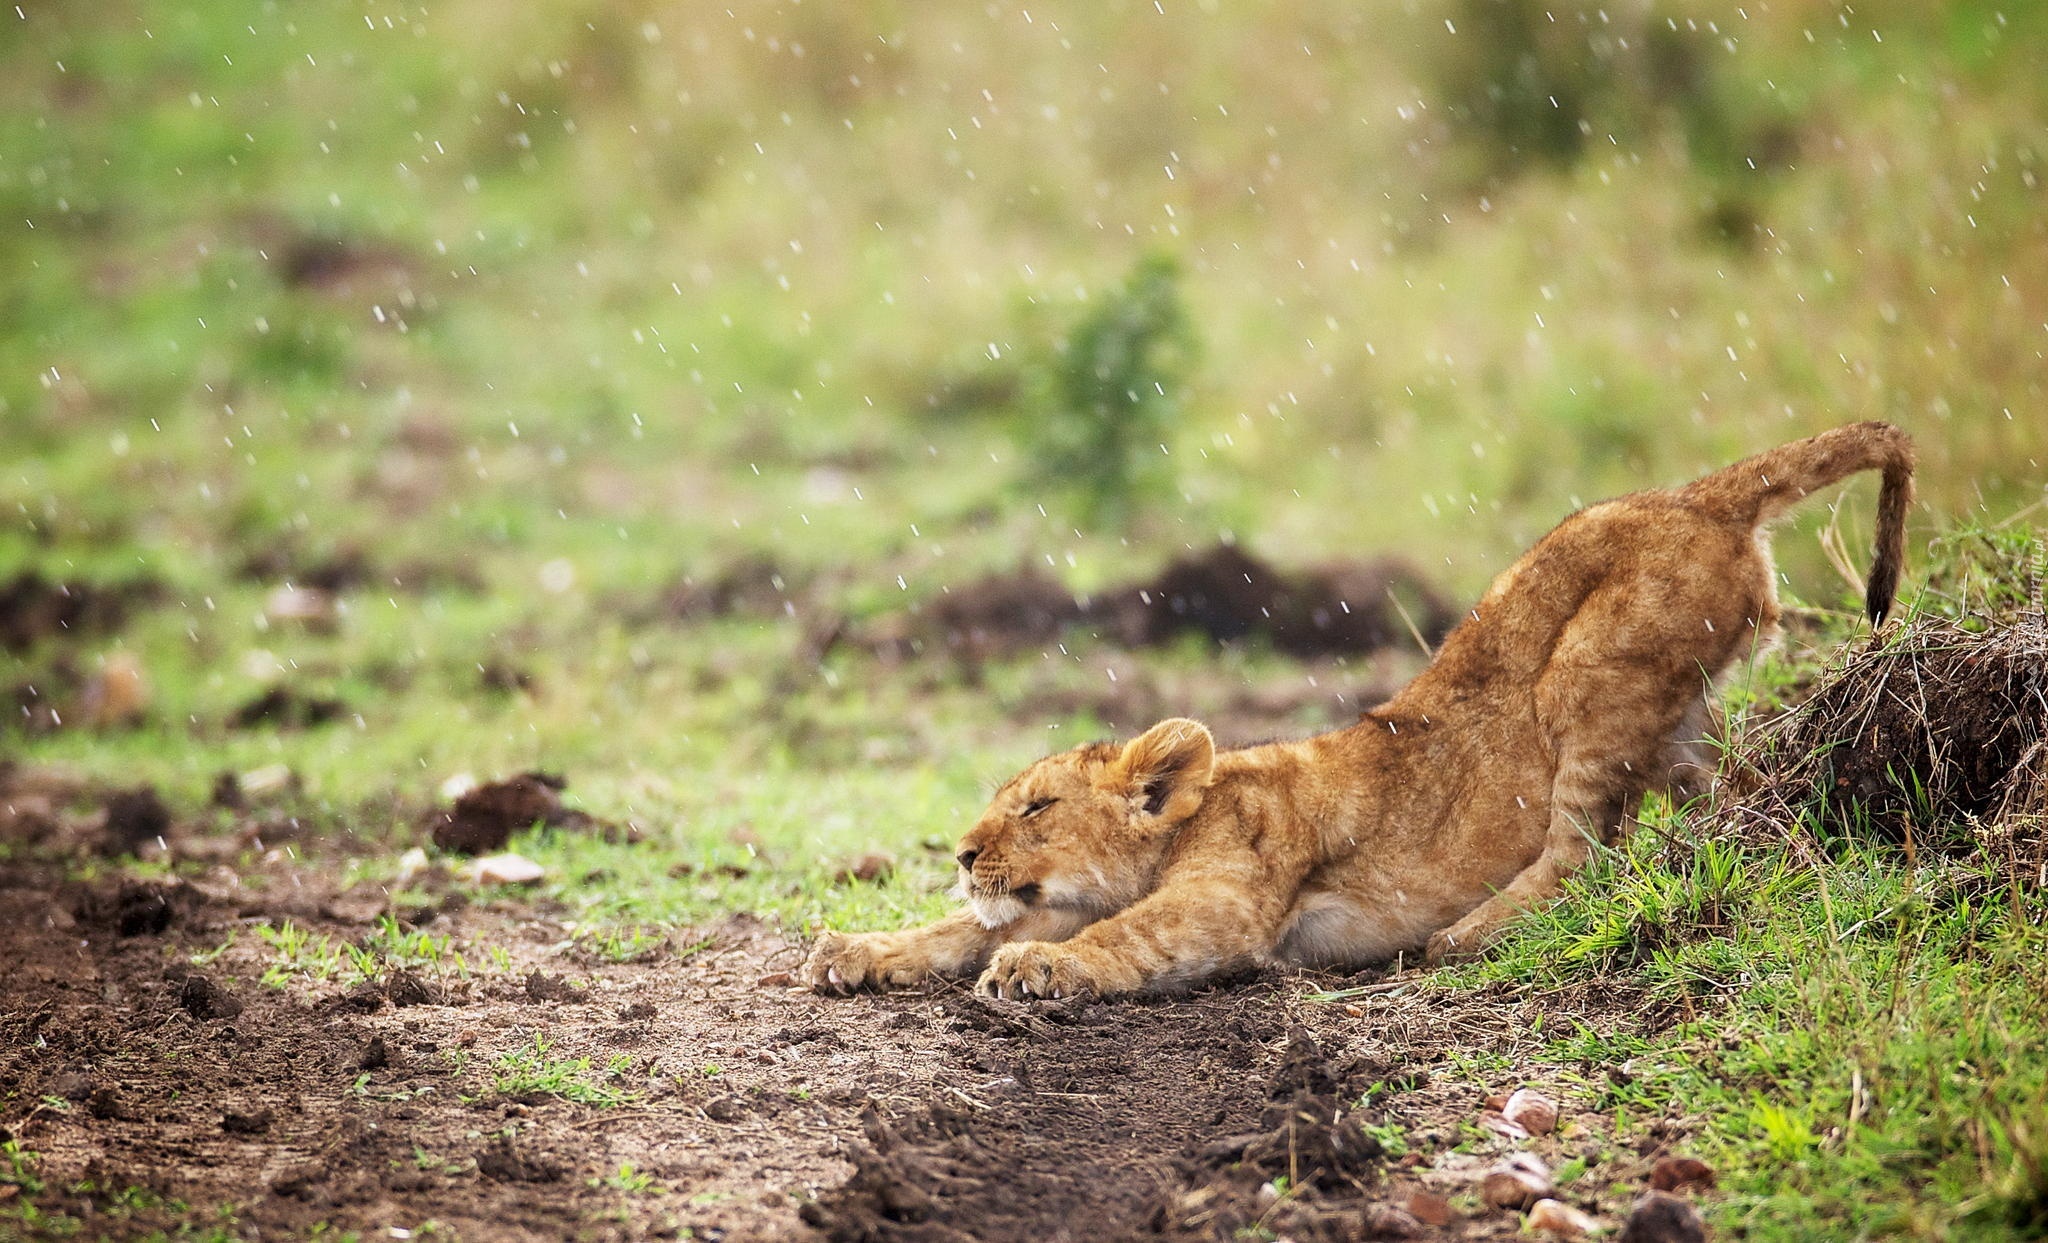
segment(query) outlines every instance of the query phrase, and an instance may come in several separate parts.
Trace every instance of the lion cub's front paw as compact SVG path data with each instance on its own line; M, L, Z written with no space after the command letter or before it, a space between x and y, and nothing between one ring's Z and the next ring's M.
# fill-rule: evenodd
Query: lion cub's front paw
M913 986L933 972L928 956L914 950L900 934L884 933L853 934L826 932L820 936L799 973L799 981L815 992L845 994L861 989L886 989Z
M1083 995L1104 995L1118 990L1070 947L1046 942L1020 942L998 948L977 984L978 991L1006 999L1073 997Z

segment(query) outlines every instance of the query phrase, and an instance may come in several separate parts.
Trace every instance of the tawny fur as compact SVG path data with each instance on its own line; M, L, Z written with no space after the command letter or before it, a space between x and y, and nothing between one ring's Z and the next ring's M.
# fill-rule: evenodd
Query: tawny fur
M1304 740L1219 752L1199 722L1169 719L1125 746L1097 743L1037 761L1003 787L960 845L965 909L922 929L819 938L802 978L819 991L912 985L929 977L979 975L981 988L1006 996L1114 995L1165 990L1258 962L1353 965L1423 948L1429 962L1482 949L1523 909L1545 900L1634 814L1644 792L1670 772L1668 747L1699 711L1716 677L1770 642L1779 614L1766 526L1807 495L1865 469L1882 471L1877 547L1865 594L1872 621L1882 621L1897 587L1913 462L1909 438L1886 423L1862 422L1782 447L1678 488L1637 493L1573 514L1498 577L1423 674L1353 727Z

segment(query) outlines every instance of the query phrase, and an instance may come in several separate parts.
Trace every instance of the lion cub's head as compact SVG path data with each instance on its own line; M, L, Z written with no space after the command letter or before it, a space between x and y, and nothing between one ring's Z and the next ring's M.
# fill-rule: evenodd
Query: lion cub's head
M1093 743L1037 761L1005 785L960 844L961 889L979 922L992 929L1012 923L1034 908L1069 911L1094 919L1120 909L1148 893L1172 830L1197 811L1213 778L1215 747L1208 729L1191 719L1166 719L1129 744Z

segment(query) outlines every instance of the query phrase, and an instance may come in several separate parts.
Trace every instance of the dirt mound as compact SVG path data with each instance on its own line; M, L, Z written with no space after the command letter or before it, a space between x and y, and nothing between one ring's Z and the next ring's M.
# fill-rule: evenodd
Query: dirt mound
M1224 643L1262 635L1285 654L1307 657L1363 652L1411 640L1411 631L1433 646L1449 630L1455 615L1413 570L1392 558L1341 563L1288 575L1233 545L1221 545L1177 558L1151 579L1110 592L1088 612L1103 617L1118 640L1130 646L1155 645L1191 633Z
M731 616L773 617L798 615L809 610L811 585L810 576L794 572L763 556L744 557L712 575L686 575L664 591L651 610L655 619L694 621Z
M973 662L1055 643L1062 629L1086 617L1083 605L1052 576L1027 565L1012 573L991 575L957 588L945 588L939 596L876 624L865 645L887 659L902 660L943 651Z
M308 692L286 685L274 685L242 704L228 718L229 725L236 729L249 729L265 726L281 729L311 728L330 723L347 715L348 705L338 698Z
M1794 822L1811 807L1828 828L1934 844L1951 829L1973 825L2040 838L2048 809L2048 624L2036 614L1977 633L1943 620L1918 621L1900 633L1875 640L1820 683L1810 698L1750 741L1732 781L1738 794L1723 818Z
M1175 559L1159 572L1088 597L1077 597L1054 577L1033 566L978 579L872 625L861 644L890 660L945 652L970 661L1046 649L1071 627L1085 627L1103 639L1130 648L1160 646L1191 634L1219 643L1261 640L1297 659L1356 654L1421 640L1434 646L1456 621L1453 612L1414 570L1393 558L1344 562L1296 573L1284 572L1234 545L1220 544Z
M1187 1152L1257 1120L1261 1104L1257 1085L1244 1071L1269 1057L1265 1044L1280 1035L1273 997L1263 988L1160 1006L1079 1004L1031 1007L972 998L948 999L954 1022L990 1078L971 1092L958 1092L911 1115L893 1117L872 1108L863 1119L867 1142L851 1147L855 1175L802 1209L805 1220L839 1243L881 1241L1031 1240L1128 1237L1142 1232L1153 1202L1184 1179Z
M154 598L160 591L159 585L147 579L108 584L49 580L35 570L23 571L0 586L0 649L21 653L43 638L111 631L121 626L131 608Z
M377 578L368 554L355 546L343 547L323 554L309 555L290 543L277 543L247 555L238 569L241 577L247 580L270 583L283 583L340 594L362 587Z

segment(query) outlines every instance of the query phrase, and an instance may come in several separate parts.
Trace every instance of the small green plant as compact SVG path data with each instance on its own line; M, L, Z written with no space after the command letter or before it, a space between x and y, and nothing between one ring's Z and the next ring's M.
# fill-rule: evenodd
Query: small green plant
M281 989L287 987L295 977L322 982L345 976L349 956L342 945L325 935L316 935L288 920L276 925L264 924L257 928L258 937L272 950L272 957L260 980L267 987Z
M619 963L648 961L659 955L668 945L668 936L659 930L636 926L628 928L607 930L578 940L578 945L604 961Z
M551 1056L552 1044L536 1032L530 1048L517 1050L500 1057L496 1064L495 1088L499 1093L514 1096L535 1093L551 1095L574 1102L605 1107L621 1105L635 1099L632 1093L602 1084L589 1082L585 1077L593 1070L589 1057L565 1058Z
M41 1159L39 1154L22 1146L19 1140L10 1139L0 1143L0 1183L20 1188L22 1194L31 1196L43 1190L43 1181L36 1175Z
M1362 1132L1379 1144L1385 1156L1397 1159L1411 1151L1405 1131L1398 1123L1361 1124Z
M638 1169L631 1163L622 1163L614 1173L600 1177L593 1177L587 1180L587 1185L594 1188L603 1187L629 1194L639 1194L656 1189L652 1175Z
M1153 500L1173 477L1168 445L1182 401L1182 388L1196 354L1195 337L1180 295L1178 263L1157 252L1140 259L1120 286L1107 294L1057 344L1041 390L1023 414L1043 483L1072 491L1086 521L1125 519L1134 508Z
M232 929L225 940L220 945L208 950L196 952L190 955L188 960L192 965L202 967L210 966L231 950L237 942L238 931Z

